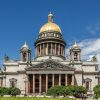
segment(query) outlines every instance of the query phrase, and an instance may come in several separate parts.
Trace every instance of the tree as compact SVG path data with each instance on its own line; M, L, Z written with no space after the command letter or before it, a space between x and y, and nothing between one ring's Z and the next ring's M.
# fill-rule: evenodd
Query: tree
M94 93L96 98L100 98L100 84L98 85L96 85L93 90L94 90Z

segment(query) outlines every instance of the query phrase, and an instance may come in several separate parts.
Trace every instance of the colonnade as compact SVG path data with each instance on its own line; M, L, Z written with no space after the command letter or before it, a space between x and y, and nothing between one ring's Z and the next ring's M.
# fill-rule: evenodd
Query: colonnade
M34 96L37 92L39 95L42 95L44 91L46 94L48 90L48 88L53 87L55 86L53 85L60 85L58 86L64 85L65 86L70 85L74 85L74 74L69 74L71 75L67 74L62 74L64 75L60 74L49 74L51 75L47 74L37 74L39 75L35 74L31 74L31 75L28 75L25 88L26 95L33 94ZM29 77L31 76L31 78Z
M63 44L57 43L53 43L49 42L51 43L42 43L37 45L36 48L36 54L37 58L38 56L49 55L60 55L65 57L65 48Z

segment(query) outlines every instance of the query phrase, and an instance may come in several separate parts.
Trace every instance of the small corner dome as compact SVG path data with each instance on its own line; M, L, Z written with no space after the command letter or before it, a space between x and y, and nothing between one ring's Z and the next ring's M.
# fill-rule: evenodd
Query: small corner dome
M26 42L25 43L21 48L21 51L25 52L26 51L30 51L31 50L29 46L28 46Z
M72 49L80 49L80 48L76 42L75 42L72 47Z
M48 15L48 22L41 27L39 33L40 34L44 32L55 32L62 33L62 32L59 26L53 22L53 15L54 14L50 13Z

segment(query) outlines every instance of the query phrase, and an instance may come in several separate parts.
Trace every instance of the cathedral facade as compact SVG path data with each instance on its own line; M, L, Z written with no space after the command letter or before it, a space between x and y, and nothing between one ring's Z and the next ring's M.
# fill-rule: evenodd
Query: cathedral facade
M42 95L43 93L47 93L47 92L50 87L54 87L55 85L59 85L59 86L63 85L65 86L70 85L74 85L83 86L87 88L89 94L93 94L93 87L95 87L98 83L99 85L98 72L98 64L95 60L87 61L82 61L81 58L81 49L76 42L70 49L69 53L70 55L70 59L67 58L65 54L65 51L66 43L63 38L61 29L60 28L57 24L54 23L53 18L53 14L50 13L48 16L48 22L42 26L39 32L38 37L34 44L36 49L35 52L36 55L34 59L32 61L31 58L31 51L30 47L29 47L26 42L21 48L20 51L20 59L18 62L16 59L16 61L5 58L3 65L4 67L2 71L1 69L0 76L0 87L16 87L20 89L21 90L21 94L30 95L30 94L35 95L37 94Z

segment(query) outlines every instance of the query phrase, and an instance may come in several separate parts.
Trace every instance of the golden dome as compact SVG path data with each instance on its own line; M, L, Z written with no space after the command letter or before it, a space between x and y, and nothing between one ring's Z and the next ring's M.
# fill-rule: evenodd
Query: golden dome
M73 46L71 47L74 49L79 49L79 47L76 42L75 42Z
M57 32L62 33L60 27L56 24L53 22L53 14L50 13L48 16L48 23L44 24L41 28L39 32L40 33L42 33L48 31L53 31Z

